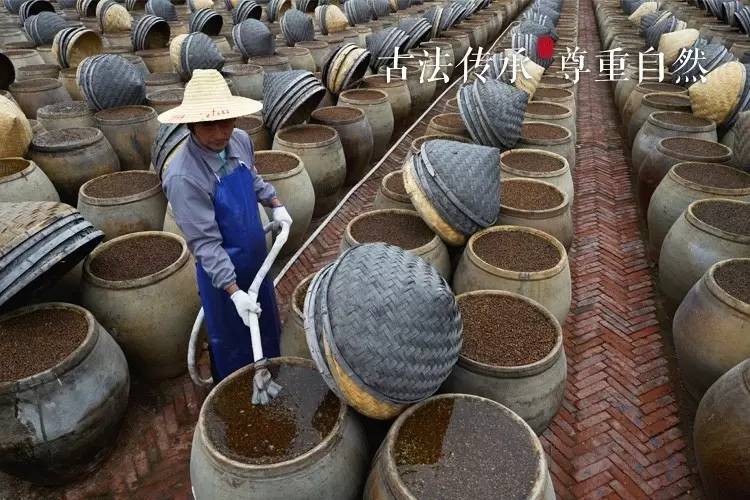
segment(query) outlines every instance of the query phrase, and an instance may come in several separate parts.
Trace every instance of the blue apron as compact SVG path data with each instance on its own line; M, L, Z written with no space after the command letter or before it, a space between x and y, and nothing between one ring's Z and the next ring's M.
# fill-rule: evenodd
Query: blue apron
M222 246L229 256L235 268L237 285L243 292L247 290L267 255L264 232L257 205L257 199L253 187L253 175L243 162L230 173L218 180L214 200L215 218L223 239ZM201 265L197 263L197 280L208 332L213 380L217 383L235 371L253 362L250 331L241 319L227 292L214 287L210 278ZM260 286L258 298L262 311L259 320L264 358L279 357L280 322L273 283L267 276Z

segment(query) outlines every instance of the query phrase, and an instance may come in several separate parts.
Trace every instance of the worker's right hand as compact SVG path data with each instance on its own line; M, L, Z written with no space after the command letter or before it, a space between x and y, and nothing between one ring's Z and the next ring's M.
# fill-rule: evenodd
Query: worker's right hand
M237 312L245 325L249 327L250 325L250 314L252 313L260 315L261 311L260 305L245 292L241 290L236 290L230 297L234 304Z

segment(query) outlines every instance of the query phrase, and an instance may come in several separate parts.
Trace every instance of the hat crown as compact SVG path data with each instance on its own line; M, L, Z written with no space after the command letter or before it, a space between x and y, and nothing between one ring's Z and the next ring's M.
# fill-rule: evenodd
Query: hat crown
M231 91L225 80L217 70L213 69L194 69L192 78L188 82L185 87L183 102L189 102L197 100L205 100L209 98L224 101L232 97Z

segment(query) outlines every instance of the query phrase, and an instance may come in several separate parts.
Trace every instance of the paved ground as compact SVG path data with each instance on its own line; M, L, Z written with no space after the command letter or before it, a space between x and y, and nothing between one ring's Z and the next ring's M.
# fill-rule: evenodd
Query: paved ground
M688 438L694 411L693 405L679 406L685 399L675 370L665 321L660 323L653 276L647 260L632 186L609 86L586 75L580 85L578 109L579 139L575 177L576 193L574 211L576 235L570 257L574 285L573 306L565 328L565 347L569 362L568 384L562 409L542 438L557 493L560 498L671 498L700 496ZM205 393L195 388L186 377L157 384L135 383L124 428L114 452L99 471L84 480L63 489L38 489L0 474L0 498L104 498L181 499L190 497L188 463L192 430ZM314 240L290 265L281 277L277 289L283 305L298 282L336 256L343 228L352 217L369 209L382 176L400 166L412 138L420 137L430 117L441 112L449 93L407 136L375 173L354 192L329 221L323 221ZM587 0L581 0L581 37L579 45L593 55L600 49L592 7Z

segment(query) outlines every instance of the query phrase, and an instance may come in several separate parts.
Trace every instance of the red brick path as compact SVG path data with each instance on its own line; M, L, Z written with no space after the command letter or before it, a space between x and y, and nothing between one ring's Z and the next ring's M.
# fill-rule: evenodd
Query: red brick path
M568 384L562 409L542 438L558 498L669 498L697 496L698 478L689 466L690 450L684 423L692 420L692 410L679 409L673 362L658 321L655 288L640 231L638 215L609 85L595 81L590 73L580 83L578 110L578 148L575 175L576 198L574 209L576 235L570 257L574 285L572 310L567 322L565 347L568 358ZM65 489L37 488L0 474L0 498L98 498L189 499L189 450L193 427L205 392L195 388L186 377L151 387L140 384L131 391L131 407L117 447L101 469L86 479ZM453 96L452 91L430 112L368 180L355 191L279 279L277 289L284 304L299 281L335 257L344 226L354 216L369 209L382 176L399 167L412 139L421 135L430 117L441 112L444 101ZM595 72L599 41L590 0L580 0L580 46L588 51L588 66Z

